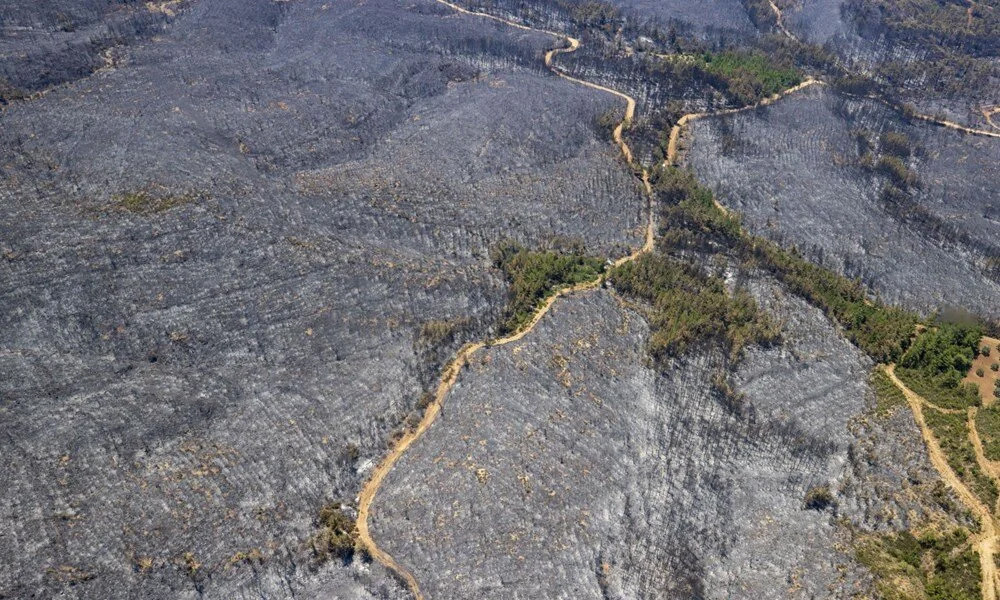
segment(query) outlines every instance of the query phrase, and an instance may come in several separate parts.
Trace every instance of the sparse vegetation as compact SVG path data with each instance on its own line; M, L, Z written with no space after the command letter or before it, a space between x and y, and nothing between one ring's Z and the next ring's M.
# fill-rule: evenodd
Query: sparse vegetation
M458 317L450 319L435 319L427 321L422 324L416 340L416 344L418 348L429 348L438 346L445 343L451 342L460 331L469 324L469 319L464 317Z
M859 562L869 567L876 576L876 589L879 598L887 600L979 600L980 594L981 577L978 556L968 543L969 533L962 528L956 528L942 535L929 530L918 537L907 531L867 537L858 545L856 556Z
M915 173L911 171L899 157L888 155L882 155L875 166L875 170L889 178L894 186L904 190L917 186L919 181Z
M508 304L505 310L501 327L503 333L516 332L531 320L540 302L559 289L595 280L602 274L605 268L605 260L585 255L579 250L563 251L559 250L531 251L513 242L506 242L495 248L492 254L494 264L504 272L511 285Z
M804 499L804 508L810 510L822 511L830 507L836 507L836 502L830 490L829 486L825 485L811 487L807 492Z
M909 157L913 153L912 143L909 137L904 133L889 131L884 134L881 139L881 146L884 153L904 160Z
M149 215L161 213L180 206L197 202L198 196L192 193L184 194L162 194L147 190L138 190L112 196L112 203L115 208L136 214Z
M945 413L929 407L924 410L925 420L939 442L949 465L974 494L979 497L987 507L995 506L998 493L996 483L979 468L975 455L975 451L969 439L965 413Z
M994 404L990 406L982 408L977 411L975 423L977 431L982 441L984 454L989 460L1000 461L1000 405Z
M889 378L881 368L877 368L872 371L870 379L870 383L875 392L876 402L874 411L876 416L884 418L888 416L898 408L906 405L906 400L902 391Z

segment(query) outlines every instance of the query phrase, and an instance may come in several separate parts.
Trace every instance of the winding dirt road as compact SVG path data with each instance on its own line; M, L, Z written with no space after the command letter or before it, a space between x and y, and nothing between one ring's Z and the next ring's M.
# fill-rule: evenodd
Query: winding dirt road
M895 374L895 365L891 364L883 368L890 379L904 394L922 434L931 462L947 486L953 489L967 509L979 518L981 531L974 537L974 544L979 555L982 578L982 600L997 600L998 576L994 558L998 545L997 526L992 511L976 496L963 483L948 464L945 455L932 431L926 423L923 412L924 407L931 404L908 388ZM970 439L975 447L978 461L982 451L982 447L975 428L974 413L970 411ZM983 470L996 481L994 469Z
M776 18L776 24L779 30L787 37L794 40L798 39L785 27L782 11L773 0L768 0L768 3Z
M664 164L668 166L675 165L678 153L679 139L682 131L690 122L707 117L714 117L739 113L770 105L787 96L814 85L826 85L820 80L809 77L799 84L763 99L754 104L748 105L743 107L704 112L689 113L682 116L671 130Z
M516 333L487 342L477 342L464 345L443 371L433 399L426 409L417 427L407 432L392 446L389 452L375 468L371 476L362 488L357 500L358 508L357 528L359 541L374 559L400 576L406 583L417 600L425 598L414 575L391 555L378 546L371 534L370 525L373 504L384 479L403 455L430 427L438 417L445 399L456 383L463 368L474 354L488 345L497 346L516 342L532 331L558 299L566 295L598 288L606 277L602 275L596 279L573 286L560 289L550 296L539 306L530 322ZM489 19L524 30L547 34L567 41L568 46L549 50L544 56L544 63L555 74L572 82L619 97L626 102L624 116L613 132L613 138L627 163L633 164L633 153L623 138L623 132L633 119L636 103L632 97L613 89L567 75L553 65L555 55L576 51L581 44L578 39L551 31L533 28L495 16L468 10L445 0L435 0L460 13ZM634 260L654 248L655 226L651 202L652 191L646 170L642 168L642 181L647 197L647 209L648 216L643 245L630 254L615 261L614 265L618 266Z

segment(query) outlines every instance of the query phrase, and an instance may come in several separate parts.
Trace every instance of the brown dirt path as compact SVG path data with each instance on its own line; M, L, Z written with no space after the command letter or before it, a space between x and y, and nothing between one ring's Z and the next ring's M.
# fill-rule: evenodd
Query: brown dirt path
M963 382L974 384L978 386L982 405L989 408L996 400L994 390L1000 378L1000 371L994 371L990 368L992 364L1000 363L1000 339L984 336L979 343L980 347L986 346L990 348L990 356L978 355L974 360ZM982 377L976 374L977 369L983 371Z
M982 113L988 124L992 127L996 129L1000 129L1000 125L994 123L993 118L994 114L1000 113L1000 106L991 107L982 109Z
M359 541L374 559L400 576L406 583L417 600L425 598L414 575L391 555L378 546L371 534L370 525L373 504L384 479L403 455L430 427L438 417L445 399L455 384L463 368L474 354L488 345L495 346L516 342L531 332L558 299L569 294L595 289L603 283L605 275L594 280L558 290L539 306L530 322L516 333L487 342L477 342L464 345L443 371L433 399L426 409L418 425L400 438L376 467L362 488L357 500L358 508L357 528ZM553 65L553 58L558 54L572 52L579 48L580 42L575 38L554 32L533 28L495 16L468 10L445 0L435 0L462 14L491 19L519 29L551 35L567 41L568 47L550 49L544 56L545 65L558 76L578 84L617 96L626 102L624 117L613 132L613 138L627 163L633 164L633 153L623 138L623 131L631 122L634 115L636 103L633 98L619 91L569 76ZM632 261L654 248L655 226L651 203L647 202L648 217L643 245L630 254L615 261L616 266ZM648 198L652 196L647 170L642 169L642 182Z
M883 368L890 379L903 393L909 405L923 437L931 462L943 480L958 496L967 509L979 518L981 531L976 535L974 544L979 555L982 578L982 600L997 600L997 572L994 556L998 544L996 523L991 510L965 486L948 464L946 457L932 431L926 423L923 412L924 406L930 403L908 388L895 374L895 365L891 364ZM975 433L974 421L970 430L970 439L977 448L977 460L981 449L981 444L976 444L978 437ZM993 471L987 470L988 474L993 478Z
M782 11L773 0L768 0L768 3L776 18L776 24L779 30L787 37L794 40L798 39L785 27Z
M826 85L820 80L809 77L801 83L763 99L754 104L736 108L724 109L716 111L689 113L681 117L671 130L664 164L668 166L676 165L679 149L679 139L683 130L690 122L704 118L734 114L770 105L787 96L814 85Z

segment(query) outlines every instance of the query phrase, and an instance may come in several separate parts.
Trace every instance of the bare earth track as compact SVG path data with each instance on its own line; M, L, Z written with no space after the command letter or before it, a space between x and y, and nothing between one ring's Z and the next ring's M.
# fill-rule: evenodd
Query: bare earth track
M982 579L982 600L997 600L997 573L994 555L997 550L998 538L997 525L992 511L979 500L958 477L949 465L938 441L924 419L923 410L925 406L934 408L929 402L908 388L895 374L895 365L889 365L883 368L888 377L903 393L919 427L932 463L944 482L957 494L966 508L979 519L981 531L976 535L974 544L979 554ZM994 481L998 481L995 469L983 467L988 463L982 453L982 447L974 423L974 409L970 409L969 418L969 438L976 449L977 461L984 470Z
M418 582L412 573L389 554L380 548L372 537L369 524L373 503L385 478L409 447L425 433L439 416L443 403L456 382L463 368L474 354L488 345L497 346L516 342L532 331L556 301L562 296L598 288L604 280L603 275L593 280L558 290L541 304L528 324L514 334L486 342L482 341L464 345L444 370L433 398L415 429L406 432L392 447L389 452L375 468L371 476L362 488L357 500L358 508L357 528L359 541L374 559L401 577L418 600L424 599ZM566 40L569 46L548 50L544 57L545 65L558 76L581 85L617 96L626 102L624 116L613 132L613 138L627 164L632 164L633 154L623 137L623 132L633 119L636 103L633 98L619 91L572 77L562 72L553 65L553 57L558 54L573 52L581 46L578 39L554 32L533 28L495 16L468 10L444 0L436 0L460 13L489 19L520 29L546 34ZM643 245L632 253L615 261L616 266L632 261L653 249L655 224L651 205L647 205L648 218ZM644 168L641 175L647 198L651 198L652 190Z

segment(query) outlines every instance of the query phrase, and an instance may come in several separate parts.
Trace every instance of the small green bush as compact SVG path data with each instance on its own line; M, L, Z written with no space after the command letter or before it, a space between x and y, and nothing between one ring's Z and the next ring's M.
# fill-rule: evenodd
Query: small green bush
M988 345L984 345L980 350L980 353L982 356L989 357L991 353L991 349Z
M912 152L912 145L910 139L906 134L897 132L888 132L882 136L881 143L883 151L887 154L903 159L908 158Z
M998 372L996 371L1000 370L1000 364L996 363L992 363L990 366L990 369L995 372Z
M822 485L810 488L807 492L804 499L804 508L811 510L822 511L831 506L835 506L836 502L830 490L829 486Z
M314 554L318 562L324 562L335 557L345 559L350 557L353 553L357 544L358 534L355 520L348 516L345 512L345 505L339 501L325 505L320 511L317 522L320 531L312 538L311 543Z
M981 368L977 368L976 371L976 375L979 377L983 377L984 375L984 370Z

